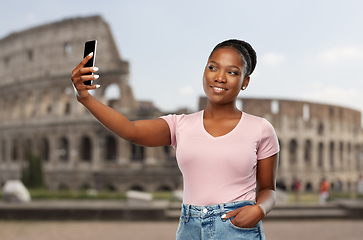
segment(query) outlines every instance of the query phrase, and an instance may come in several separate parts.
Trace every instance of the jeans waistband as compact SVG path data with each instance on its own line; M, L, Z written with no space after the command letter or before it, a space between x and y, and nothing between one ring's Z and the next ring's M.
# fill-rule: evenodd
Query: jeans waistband
M181 215L184 216L186 221L188 221L189 217L209 217L215 215L222 215L228 212L247 205L255 205L255 201L246 200L244 201L238 201L234 202L224 203L213 205L202 206L186 204L182 204L182 208Z

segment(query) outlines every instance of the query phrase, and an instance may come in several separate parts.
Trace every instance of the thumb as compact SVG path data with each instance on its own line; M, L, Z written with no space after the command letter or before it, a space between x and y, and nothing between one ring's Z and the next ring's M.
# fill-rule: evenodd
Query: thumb
M238 209L235 209L237 210L234 210L222 215L223 220L224 219L228 219L235 216L242 210Z

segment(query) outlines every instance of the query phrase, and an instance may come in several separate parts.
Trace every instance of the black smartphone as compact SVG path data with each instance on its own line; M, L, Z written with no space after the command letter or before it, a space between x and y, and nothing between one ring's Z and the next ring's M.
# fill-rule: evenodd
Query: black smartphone
M92 52L93 52L93 55L91 59L86 63L84 67L94 67L95 65L96 56L97 44L97 40L93 40L85 42L84 51L84 58ZM93 80L89 80L84 82L85 85L92 85ZM94 74L92 73L86 73L89 75Z

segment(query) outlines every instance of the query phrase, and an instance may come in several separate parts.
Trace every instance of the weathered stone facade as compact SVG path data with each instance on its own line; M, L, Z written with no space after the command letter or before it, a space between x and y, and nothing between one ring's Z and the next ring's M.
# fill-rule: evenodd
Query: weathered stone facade
M280 157L279 168L277 177L279 185L291 189L294 178L300 181L302 185L302 190L309 191L318 191L322 177L326 178L332 185L335 190L348 191L354 191L359 175L363 173L363 131L361 125L361 112L347 108L336 106L309 102L274 99L251 99L243 98L238 101L239 108L248 113L266 118L274 127L280 143ZM204 109L207 99L203 97L200 99L199 108Z
M48 24L12 34L0 40L0 184L3 185L7 179L19 179L22 167L26 164L27 153L32 150L42 158L46 184L50 190L69 189L78 190L83 188L108 189L123 191L134 189L150 191L181 189L182 179L175 160L175 151L170 147L146 148L134 145L117 137L105 128L81 105L76 101L70 80L71 71L82 59L84 42L91 39L98 39L97 63L100 77L97 81L102 87L94 92L95 96L107 105L124 114L131 120L155 118L163 114L149 102L142 102L135 100L128 82L129 76L128 62L122 60L113 39L110 29L100 16L68 19L59 22ZM323 176L334 184L334 188L339 189L338 178L341 182L341 190L346 191L353 190L359 174L363 173L363 132L361 126L361 113L352 109L308 102L273 99L242 99L239 103L245 112L264 117L273 124L280 142L281 150L278 174L279 185L290 189L294 178L301 179L303 190L317 191ZM110 85L117 86L120 91L120 98L111 100L107 98L107 90ZM206 97L201 97L199 106L202 110L206 103Z
M121 112L132 120L158 117L162 114L148 102L139 102L135 100L128 82L129 76L129 64L120 57L107 23L99 16L94 17L67 19L60 22L48 24L12 34L0 40L0 185L9 179L19 179L22 168L26 162L27 154L30 150L42 157L47 188L55 190L65 188L78 190L82 188L111 189L123 191L130 189L137 189L149 191L181 188L181 176L175 162L175 155L171 147L159 148L146 148L134 145L117 137L105 128L80 104L76 101L70 79L72 69L82 60L84 41L98 39L98 46L96 64L100 69L99 73L101 77L97 82L103 87L94 92L95 96L104 103ZM110 85L117 86L120 92L120 98L116 100L109 100L105 93Z

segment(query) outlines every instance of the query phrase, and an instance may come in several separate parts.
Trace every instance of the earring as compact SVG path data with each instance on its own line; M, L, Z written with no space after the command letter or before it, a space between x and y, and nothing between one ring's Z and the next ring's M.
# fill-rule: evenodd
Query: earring
M246 88L245 84L243 87L242 85L242 90L245 90Z

